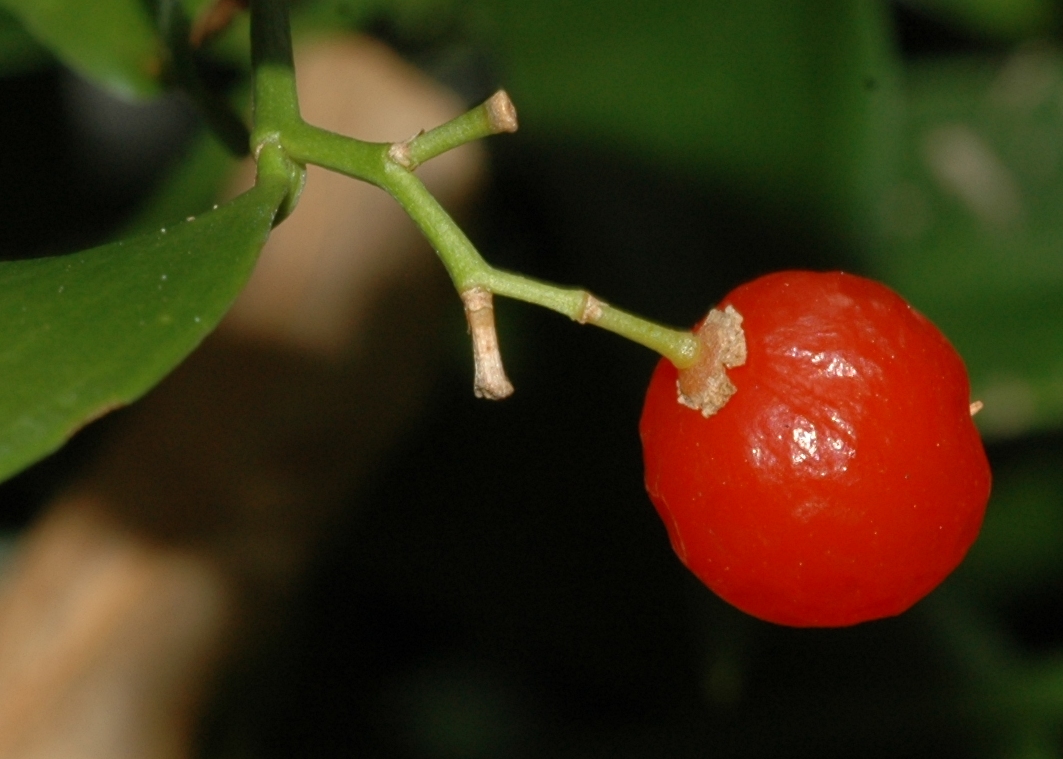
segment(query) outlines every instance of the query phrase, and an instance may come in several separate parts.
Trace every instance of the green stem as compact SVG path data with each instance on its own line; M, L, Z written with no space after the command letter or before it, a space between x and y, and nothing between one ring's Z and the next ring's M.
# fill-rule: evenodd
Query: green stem
M565 315L576 321L593 324L645 346L668 358L679 370L695 364L700 342L691 332L672 329L614 307L593 297L589 292L578 288L566 288L518 274L497 269L487 263L459 227L418 179L408 171L395 166L384 186L399 202L433 245L459 292L481 287L494 294L536 304Z
M390 144L366 142L334 133L305 123L300 120L282 133L281 140L285 149L294 160L304 163L310 163L384 188L388 182L388 170L390 162L388 155Z
M427 189L417 176L396 164L391 164L388 179L383 186L400 204L425 235L440 257L457 290L463 292L477 286L491 289L488 279L492 270L465 234Z
M478 107L441 126L399 144L371 143L336 134L304 123L299 113L286 0L251 0L252 59L254 75L254 126L251 145L260 162L260 175L286 171L291 188L286 210L294 206L304 174L295 170L308 162L377 185L395 197L432 244L460 294L477 289L543 306L582 323L591 323L655 350L681 369L694 365L697 358L699 341L691 332L668 328L613 307L578 288L566 288L491 267L412 171L418 165L457 146L493 134L517 130L516 113L507 95L501 91Z
M295 78L287 0L251 0L251 32L253 81L253 118L252 149L256 150L263 142L301 123Z
M253 80L253 129L251 133L251 150L259 162L260 180L263 169L261 155L266 146L282 146L282 135L296 129L303 124L299 110L293 58L287 0L251 0L251 45ZM276 219L277 224L294 210L305 182L305 165L291 161L291 155L286 155L284 161L270 162L278 171L283 169L289 184L289 191Z
M389 156L403 167L411 171L421 164L458 146L497 134L516 131L518 127L516 111L505 90L499 90L481 105L444 124L419 134L405 142L396 143L389 149Z

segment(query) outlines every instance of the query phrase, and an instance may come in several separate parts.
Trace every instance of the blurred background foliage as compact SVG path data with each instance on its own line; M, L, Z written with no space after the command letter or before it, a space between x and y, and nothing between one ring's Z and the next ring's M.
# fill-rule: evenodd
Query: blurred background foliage
M690 324L733 285L779 268L840 268L882 278L938 323L967 360L996 480L984 531L965 564L943 587L903 617L841 630L789 630L749 619L716 600L678 565L643 490L636 421L653 358L641 349L519 304L501 303L502 343L519 393L501 405L471 398L467 352L455 298L453 359L424 418L388 466L356 495L359 509L267 665L241 674L204 737L204 755L439 757L1063 756L1063 6L1052 0L907 0L903 2L665 0L304 0L293 5L299 35L354 28L384 39L473 104L504 84L521 110L520 135L491 141L493 181L469 230L490 261L557 281L579 283L621 305L673 324ZM230 161L188 98L161 96L167 68L154 10L138 0L0 0L0 177L0 254L10 259L73 250L206 209ZM4 486L1 520L14 534L92 444L91 433ZM197 63L203 82L239 103L246 92L246 19L213 43ZM204 1L186 0L182 10L191 19Z

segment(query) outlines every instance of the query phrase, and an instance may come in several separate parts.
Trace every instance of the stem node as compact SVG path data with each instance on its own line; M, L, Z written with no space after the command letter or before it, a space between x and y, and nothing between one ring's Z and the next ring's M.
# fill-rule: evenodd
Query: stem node
M603 311L607 304L594 296L590 292L585 292L580 310L575 320L580 324L597 323L603 315Z
M408 141L403 142L392 143L388 150L388 155L389 159L407 170L411 170L416 167L413 162Z

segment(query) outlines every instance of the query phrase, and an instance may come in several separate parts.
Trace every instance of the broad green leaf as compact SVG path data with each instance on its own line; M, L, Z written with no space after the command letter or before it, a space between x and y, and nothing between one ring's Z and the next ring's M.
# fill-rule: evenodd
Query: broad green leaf
M66 256L0 263L0 480L7 477L59 447L76 429L111 409L135 400L180 362L214 328L247 279L287 189L284 181L261 184L228 204L190 220L138 237Z
M35 68L50 60L48 53L25 29L17 18L0 8L0 76L16 74L26 70Z
M1043 47L1023 51L1006 60L925 64L910 71L909 122L905 177L882 198L886 243L869 258L871 270L894 286L941 327L965 358L971 375L974 396L987 404L977 419L986 435L1007 436L1063 425L1063 55Z
M541 0L533 4L516 0L480 0L481 25L497 48L505 84L520 111L522 127L535 134L559 134L635 153L673 169L712 175L741 191L750 192L775 204L814 213L856 229L886 182L894 160L891 145L898 77L884 5L863 2L770 0L680 0L617 2L606 0Z
M158 77L162 68L161 50L144 0L0 0L0 5L5 7L22 21L28 31L68 66L121 96L128 98L148 96L159 91Z

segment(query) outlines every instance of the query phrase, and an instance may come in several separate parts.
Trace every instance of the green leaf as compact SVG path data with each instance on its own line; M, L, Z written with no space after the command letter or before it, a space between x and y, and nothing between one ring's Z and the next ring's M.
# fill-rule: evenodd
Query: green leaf
M867 260L872 272L889 282L941 327L964 357L972 379L973 396L987 404L976 419L987 436L1011 436L1063 425L1063 55L1046 48L1033 48L1002 61L976 60L921 65L910 72L908 137L904 179L882 197L885 241Z
M895 157L890 148L899 72L891 49L889 21L882 4L830 1L756 0L729 3L724 0L640 0L618 3L607 0L541 0L533 4L516 0L483 0L481 23L503 62L503 79L520 112L522 129L538 134L559 134L593 141L600 146L638 153L669 168L712 174L721 181L780 206L808 210L857 230L887 179Z
M0 0L0 5L5 7L22 21L26 29L68 66L121 96L128 98L149 96L160 90L158 76L162 69L161 51L146 4L140 0Z
M8 75L15 74L38 67L50 60L49 52L37 42L25 29L18 19L0 8L0 75Z
M59 447L79 427L110 410L138 398L178 364L214 328L247 279L287 189L287 181L264 182L233 201L210 212L147 235L64 256L0 263L0 479L6 478Z

